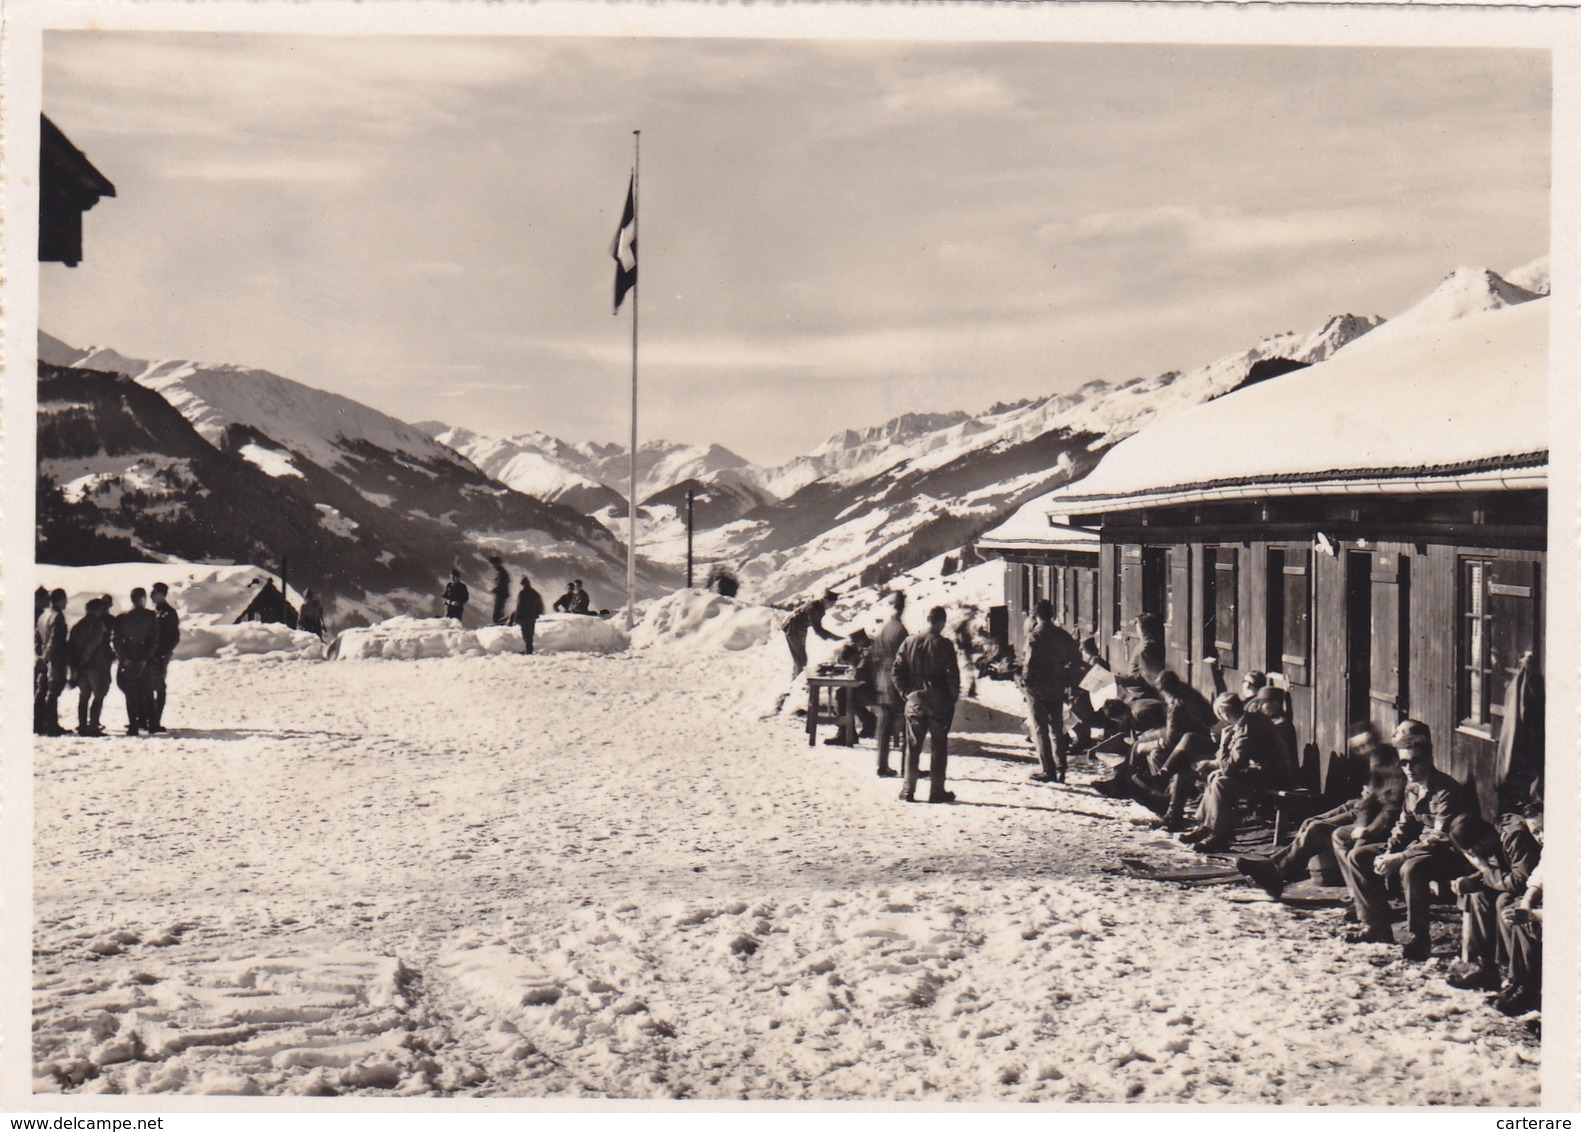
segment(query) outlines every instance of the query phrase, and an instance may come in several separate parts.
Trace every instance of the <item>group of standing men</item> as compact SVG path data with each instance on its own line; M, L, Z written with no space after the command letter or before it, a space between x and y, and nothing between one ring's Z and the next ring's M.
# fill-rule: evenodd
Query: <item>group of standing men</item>
M870 643L848 655L855 675L863 682L858 692L872 697L875 717L872 736L877 739L877 776L890 778L903 774L901 801L912 802L921 775L920 756L925 740L930 751L928 803L950 803L956 796L946 789L949 731L962 686L955 646L944 635L946 613L942 606L929 610L927 632L911 635L902 622L907 596L898 590L890 595L891 615ZM793 676L799 674L807 663L806 638L810 630L827 640L842 639L823 626L823 616L839 597L830 591L798 608L782 626L793 661ZM901 721L906 729L902 770L898 773L890 764L890 749Z
M167 669L181 635L179 615L168 599L168 587L162 582L152 586L152 608L148 607L150 593L139 587L130 592L131 609L112 617L113 599L109 594L88 600L84 615L68 629L65 612L68 598L64 590L45 591L42 586L36 591L34 732L41 736L67 735L59 723L58 702L67 684L79 688L77 735L105 736L101 715L114 664L116 683L127 699L128 735L163 733Z
M542 597L532 585L526 572L522 574L515 604L510 605L511 579L499 555L487 559L494 569L492 623L496 625L515 625L521 630L525 654L533 655L536 623L546 610ZM453 569L442 595L446 618L461 622L470 596L468 588L461 579L459 569ZM581 589L581 581L575 581L572 588L582 593L585 611L587 596Z

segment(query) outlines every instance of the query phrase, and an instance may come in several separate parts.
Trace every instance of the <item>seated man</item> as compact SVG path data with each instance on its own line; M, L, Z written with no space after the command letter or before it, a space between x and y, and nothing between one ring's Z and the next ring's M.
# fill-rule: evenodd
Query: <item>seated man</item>
M1500 903L1506 908L1523 896L1540 857L1541 847L1526 814L1512 811L1501 814L1494 837L1479 823L1469 834L1464 828L1452 827L1455 842L1475 871L1452 882L1462 910L1462 942L1460 959L1452 968L1447 981L1461 989L1497 990L1501 984ZM1535 819L1540 830L1540 811Z
M1313 858L1327 849L1336 853L1360 845L1385 841L1398 818L1403 802L1405 783L1394 745L1383 743L1375 727L1369 723L1352 730L1347 745L1353 756L1364 756L1368 759L1369 779L1359 796L1303 823L1291 843L1275 851L1271 857L1238 856L1235 867L1276 899L1281 899L1285 885L1298 878Z
M1267 717L1246 711L1239 698L1229 692L1216 697L1213 708L1223 723L1217 757L1201 769L1206 772L1206 782L1198 812L1198 826L1183 836L1183 840L1194 844L1201 852L1216 852L1228 847L1233 836L1237 802L1248 796L1264 782L1279 759L1279 738Z
M1518 898L1506 893L1499 898L1499 932L1505 959L1505 986L1493 1000L1492 1005L1505 1015L1516 1016L1541 1007L1542 870L1540 860L1528 878L1525 892ZM1540 839L1541 827L1540 822L1532 831Z
M1432 951L1429 932L1430 884L1435 880L1451 880L1472 870L1451 839L1450 828L1458 822L1480 821L1474 797L1462 784L1435 768L1431 740L1424 725L1417 724L1415 729L1395 739L1407 783L1404 805L1382 853L1366 845L1336 855L1362 927L1346 938L1352 942L1392 942L1391 914L1385 886L1387 876L1398 873L1406 904L1407 933L1403 949L1405 959L1426 960Z
M1159 692L1165 707L1164 725L1141 736L1133 747L1132 759L1120 772L1130 775L1137 797L1164 814L1160 827L1176 831L1186 829L1185 808L1198 780L1198 769L1213 759L1216 749L1212 735L1213 713L1202 696L1183 682L1174 671L1165 670L1159 678Z

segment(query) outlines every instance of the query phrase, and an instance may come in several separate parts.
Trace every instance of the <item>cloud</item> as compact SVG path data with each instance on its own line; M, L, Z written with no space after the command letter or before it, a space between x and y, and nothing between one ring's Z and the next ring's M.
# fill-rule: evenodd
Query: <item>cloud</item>
M1013 111L1019 103L1016 94L1003 79L982 71L963 69L951 69L900 76L883 93L882 106L894 114L911 115L995 114Z

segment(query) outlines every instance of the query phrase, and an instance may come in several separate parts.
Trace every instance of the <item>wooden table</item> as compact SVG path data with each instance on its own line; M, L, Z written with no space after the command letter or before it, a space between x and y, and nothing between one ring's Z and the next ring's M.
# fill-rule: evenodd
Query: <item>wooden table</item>
M817 744L817 728L820 723L835 723L839 725L839 738L847 745L855 745L857 726L855 709L856 701L855 690L864 683L855 676L828 676L808 675L807 682L809 699L806 716L806 723L809 747ZM843 712L839 707L842 689L846 692ZM827 707L824 703L824 690L828 690Z

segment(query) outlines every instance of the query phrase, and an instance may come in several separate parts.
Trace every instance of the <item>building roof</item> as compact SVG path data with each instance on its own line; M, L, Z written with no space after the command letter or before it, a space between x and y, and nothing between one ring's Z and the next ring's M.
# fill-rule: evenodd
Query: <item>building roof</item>
M1363 494L1466 490L1513 490L1545 487L1549 439L1547 382L1548 300L1538 299L1507 308L1417 328L1406 334L1361 337L1325 362L1238 391L1165 418L1113 447L1089 476L1038 501L1053 515L1077 515L1142 507L1278 495Z
M1101 539L1096 531L1051 522L1050 516L1050 494L1044 494L1023 505L1003 523L982 535L975 545L981 550L1054 550L1074 552L1088 551L1097 554Z

